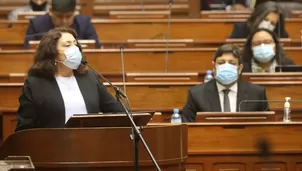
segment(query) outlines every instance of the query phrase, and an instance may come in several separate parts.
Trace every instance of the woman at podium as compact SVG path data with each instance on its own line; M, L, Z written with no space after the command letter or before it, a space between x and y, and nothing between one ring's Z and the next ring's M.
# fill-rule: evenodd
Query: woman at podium
M34 63L28 71L28 78L25 80L23 89L19 99L19 107L17 116L18 122L16 131L34 128L62 128L68 120L73 114L78 114L97 113L101 112L106 113L112 113L123 112L123 108L113 96L108 92L106 88L98 79L94 72L88 71L86 66L82 64L83 58L81 48L78 43L76 34L74 30L69 28L57 28L48 32L41 40L36 52L34 59Z

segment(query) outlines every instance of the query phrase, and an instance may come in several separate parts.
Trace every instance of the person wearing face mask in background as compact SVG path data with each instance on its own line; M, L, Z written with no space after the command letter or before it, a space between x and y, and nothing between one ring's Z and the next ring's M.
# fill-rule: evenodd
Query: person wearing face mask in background
M26 32L27 37L25 37L24 45L24 49L29 49L29 40L40 40L42 36L41 35L37 36L30 36L32 35L45 33L54 28L64 26L73 28L76 32L78 36L78 39L85 40L95 40L95 48L101 48L101 45L99 41L98 36L95 29L88 16L77 14L76 8L77 0L51 0L51 7L50 12L46 14L35 18L30 20L28 28Z
M24 12L39 12L43 11L48 12L47 4L47 0L29 0L29 4L21 8L16 9L11 12L8 16L8 20L18 20L18 14Z
M250 35L244 47L243 60L243 72L251 72L255 73L270 72L275 72L275 67L279 65L296 65L293 61L285 55L282 47L275 33L267 29L260 28Z
M231 39L244 39L246 38L252 33L259 28L265 28L270 30L276 33L276 35L280 36L280 38L288 38L289 36L285 29L285 22L282 8L276 2L268 1L269 2L262 3L255 8L253 12L249 18L247 22L239 23L235 23L233 29L233 30L229 37Z
M229 44L225 44L220 47L217 51L214 56L213 63L214 67L213 70L215 79L203 84L195 86L189 89L188 94L187 103L184 105L182 113L182 118L184 122L194 122L196 117L196 112L238 112L240 103L245 100L266 100L266 93L265 88L240 80L239 76L240 76L243 66L241 63L241 56L239 47ZM242 103L240 107L240 111L268 111L269 109L267 101L262 103Z
M78 44L75 31L70 28L57 28L48 32L42 39L39 45L34 58L34 63L29 70L27 79L25 80L23 89L19 99L19 106L17 114L17 118L18 122L16 131L35 128L62 128L68 120L73 114L101 113L118 113L124 111L122 107L114 97L109 93L104 85L99 81L97 75L92 71L87 71L87 67L80 62L84 61Z

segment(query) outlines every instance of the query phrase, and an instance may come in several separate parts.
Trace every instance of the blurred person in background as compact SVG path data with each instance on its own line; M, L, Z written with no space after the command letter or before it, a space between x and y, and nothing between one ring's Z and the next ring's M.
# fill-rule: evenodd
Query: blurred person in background
M8 16L8 19L11 20L18 20L18 17L19 13L28 12L39 12L43 11L47 12L48 11L47 4L47 0L30 0L28 5L24 6L24 7L13 10Z
M259 28L265 28L270 30L276 33L276 35L280 36L280 38L288 38L289 36L286 30L285 29L285 23L283 11L280 7L277 2L268 1L257 6L247 21L248 22L236 23L235 22L234 27L232 32L229 37L229 38L238 39L244 39L248 37L250 33L254 32Z
M29 21L29 25L27 30L24 44L24 48L27 49L29 48L29 41L34 40L40 40L42 36L50 30L57 27L65 26L73 28L76 32L78 36L78 39L83 40L95 40L96 44L96 48L100 48L101 46L95 29L88 16L77 14L76 7L76 0L52 0L51 4L51 8L49 12L45 15L39 16Z

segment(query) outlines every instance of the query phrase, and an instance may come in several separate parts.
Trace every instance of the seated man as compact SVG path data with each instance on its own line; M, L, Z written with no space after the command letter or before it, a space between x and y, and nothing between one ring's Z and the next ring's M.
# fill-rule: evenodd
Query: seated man
M198 85L190 89L188 93L188 97L187 102L184 106L182 114L183 120L185 122L191 122L195 121L196 113L199 112L232 112L241 111L265 111L269 110L268 104L267 102L255 103L241 102L245 100L266 100L266 93L265 88L246 82L240 80L239 76L243 68L242 62L240 56L240 50L237 46L229 44L225 44L220 47L214 55L213 64L214 65L213 72L216 78L204 84Z
M8 16L8 19L11 20L18 20L18 17L19 13L24 12L31 12L35 11L33 12L42 11L47 11L47 0L30 0L28 5L24 6L24 7L13 10Z
M78 35L78 39L92 39L96 41L96 47L99 48L101 47L100 43L98 39L98 36L91 22L89 17L84 15L75 15L76 5L76 0L52 0L52 8L49 13L35 18L30 21L26 34L24 45L24 48L27 49L29 48L29 40L40 40L42 36L55 27L65 26L69 26L76 30Z

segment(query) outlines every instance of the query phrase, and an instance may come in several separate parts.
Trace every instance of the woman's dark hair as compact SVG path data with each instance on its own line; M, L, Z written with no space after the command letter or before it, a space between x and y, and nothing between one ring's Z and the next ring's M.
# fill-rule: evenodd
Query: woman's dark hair
M270 34L272 37L274 41L276 50L276 54L274 58L276 60L279 65L285 55L282 47L276 34L273 32L267 29L261 28L259 28L248 37L246 42L244 46L243 61L251 66L250 65L253 57L252 44L252 40L255 34L259 32L264 31Z
M249 18L247 22L248 30L249 28L249 33L253 33L254 31L258 29L259 25L265 18L269 13L274 12L278 14L279 14L279 18L278 22L274 31L275 33L279 33L282 38L285 33L286 33L285 28L284 13L282 9L279 5L278 3L270 1L264 3L262 3L257 6Z
M57 45L58 40L62 37L62 33L70 33L76 39L78 47L82 53L82 49L80 45L77 40L77 35L74 29L64 27L60 27L51 30L45 35L43 36L37 49L34 58L34 63L31 67L28 72L28 76L50 77L54 77L55 73L57 72L57 68L55 60L58 54ZM85 65L81 64L75 72L80 75L84 75L87 74L87 68ZM85 61L84 56L81 61Z

